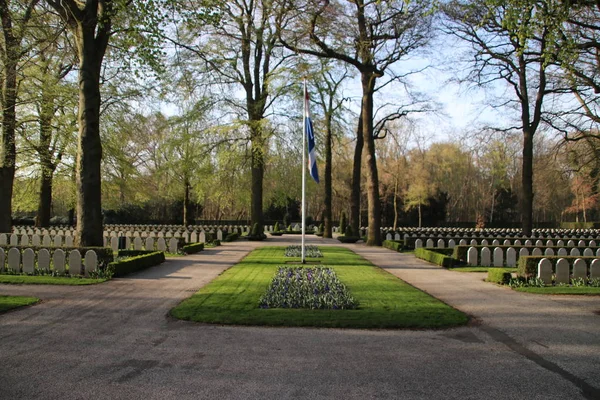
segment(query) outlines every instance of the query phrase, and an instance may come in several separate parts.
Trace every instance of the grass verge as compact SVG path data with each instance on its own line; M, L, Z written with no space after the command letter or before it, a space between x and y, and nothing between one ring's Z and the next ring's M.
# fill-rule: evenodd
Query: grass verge
M557 286L555 287L528 287L514 288L513 290L521 292L536 294L561 295L593 295L600 296L600 287L577 287Z
M42 276L14 275L0 275L0 283L7 284L36 284L59 285L70 285L74 286L79 285L87 285L105 282L108 279L101 279L81 278Z
M449 270L457 272L484 272L482 273L488 272L491 270L497 270L501 269L511 273L515 273L519 270L517 268L499 267L490 267L476 266L474 267L457 267L449 268Z
M267 289L279 266L295 260L284 257L284 247L263 247L252 252L238 264L229 269L209 284L171 310L171 315L176 318L207 323L249 325L328 327L337 328L441 328L462 325L468 321L468 317L463 313L417 289L379 268L347 249L335 247L322 247L323 258L307 259L307 263L319 261L324 265L333 268L339 278L348 288L351 294L360 303L357 310L262 309L258 307L260 297Z
M39 299L34 297L14 296L10 296L0 295L0 313L2 313L12 309L33 304L39 302Z

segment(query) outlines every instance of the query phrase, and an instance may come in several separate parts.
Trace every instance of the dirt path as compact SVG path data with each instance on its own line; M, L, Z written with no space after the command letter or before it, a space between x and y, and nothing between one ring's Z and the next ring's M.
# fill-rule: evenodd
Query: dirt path
M171 399L228 398L409 398L413 399L486 398L492 399L517 398L538 399L594 398L600 385L600 377L591 364L600 365L600 317L591 314L597 300L588 298L582 308L567 300L568 305L551 306L537 320L521 313L515 318L510 306L501 308L469 306L475 298L462 290L461 282L471 282L475 291L501 293L503 300L517 308L538 308L550 300L537 300L540 296L522 296L485 284L479 288L477 276L443 271L400 254L381 249L376 253L364 246L350 246L366 257L374 260L411 283L482 319L482 325L442 331L379 331L234 327L205 325L172 320L167 316L168 310L235 263L256 246L298 243L300 238L286 236L263 243L237 241L193 256L171 259L167 263L132 276L93 286L81 287L0 285L0 293L34 295L44 299L43 304L0 315L0 357L2 368L0 383L0 399ZM337 242L311 238L308 242L331 246ZM569 310L567 322L561 324L560 311ZM582 324L580 318L591 318L592 324ZM539 346L530 341L530 337L536 338Z

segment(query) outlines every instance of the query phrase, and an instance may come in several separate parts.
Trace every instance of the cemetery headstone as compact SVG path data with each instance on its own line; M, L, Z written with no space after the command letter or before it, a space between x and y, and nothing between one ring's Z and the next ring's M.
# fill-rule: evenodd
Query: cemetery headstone
M572 248L570 252L570 256L574 256L577 257L581 255L581 254L578 248Z
M1 247L0 250L0 272L4 272L5 270L5 253L3 249Z
M543 254L541 250L541 249L536 247L536 248L533 249L531 254L533 255L531 256L541 256Z
M439 239L437 243L437 247L440 248L445 248L445 243L443 239Z
M566 249L561 247L557 252L557 255L560 256L567 256L568 254L567 250Z
M143 249L143 245L141 237L137 236L135 237L134 238L134 249L137 250L141 250Z
M54 267L54 271L61 274L65 272L65 252L61 249L56 249L53 254L52 257Z
M449 239L448 243L448 247L450 248L454 248L456 245L455 240L453 239Z
M502 267L504 264L503 256L503 252L502 248L498 247L497 246L494 250L493 255L493 265L496 267Z
M523 247L519 249L519 257L529 256L529 250L527 248Z
M163 237L159 237L157 241L157 247L158 251L161 251L166 252L167 248L166 247L166 243L164 238Z
M11 248L8 252L8 268L16 272L20 272L21 257L20 250L16 248Z
M487 247L485 247L481 249L481 255L480 253L481 259L481 266L490 266L491 264L491 252L489 248Z
M18 246L18 238L17 234L12 234L10 237L10 245L13 246Z
M69 235L65 236L65 246L68 247L73 247L74 245L74 237L72 235Z
M29 236L27 234L23 234L21 237L21 242L20 240L21 246L28 246L29 244Z
M517 254L515 249L511 247L507 249L506 256L506 265L509 267L515 267L517 262L516 260L517 258Z
M8 239L6 234L2 233L1 235L0 233L0 245L7 245L8 243Z
M593 278L600 279L600 259L593 259L590 266L590 278Z
M34 234L32 237L32 245L36 247L39 247L41 244L41 238L39 234Z
M34 273L35 263L35 252L30 248L23 250L23 272L25 273L32 274Z
M581 259L576 259L573 265L573 278L576 279L580 278L582 279L586 279L587 277L587 264L585 260Z
M55 237L54 235L53 245L56 247L61 247L62 245L62 236L58 235L56 235Z
M48 272L50 268L50 254L48 250L46 249L40 249L38 252L38 267L40 270Z
M416 239L415 242L415 249L423 247L423 243L421 239Z
M81 259L82 261L81 253L77 250L71 250L68 257L69 269L69 275L73 276L76 275L81 275L81 265L82 267Z
M42 240L42 245L45 247L51 246L52 240L51 242L51 238L49 234L44 234Z
M552 268L552 264L549 259L543 258L538 264L538 268L537 277L543 281L546 285L551 285L552 283L552 275L553 271Z
M471 266L477 266L478 264L478 252L476 248L472 247L470 247L467 252L467 264Z
M432 248L434 247L434 243L432 239L427 239L426 243L426 247L428 248Z
M174 237L169 240L169 252L173 254L176 254L178 250L177 245L178 247L178 240Z
M97 255L95 251L92 250L88 250L85 255L84 263L85 267L85 276L90 276L90 273L95 271L97 267L98 263Z
M562 258L557 261L556 266L555 282L558 284L563 283L568 284L569 282L570 268L569 263L566 259ZM543 280L547 285L550 281Z
M554 256L554 250L551 248L546 248L544 252L544 255L547 256Z

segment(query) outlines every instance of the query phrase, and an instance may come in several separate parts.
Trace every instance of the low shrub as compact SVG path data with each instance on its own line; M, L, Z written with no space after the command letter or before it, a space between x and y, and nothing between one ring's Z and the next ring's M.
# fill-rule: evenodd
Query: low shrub
M119 250L118 253L118 257L137 257L135 256L150 254L155 252L155 250Z
M222 240L225 242L232 242L240 238L239 234L237 232L233 232L228 234L227 234L225 238Z
M272 229L276 232L279 232L280 230L279 222L277 221L274 226L274 229Z
M400 252L403 250L404 242L402 241L389 240L385 240L382 242L382 246L389 249Z
M452 249L423 248L422 248L415 249L415 255L416 257L432 263L443 267L448 268L453 266L455 260L450 256L441 252L442 251L447 251Z
M360 237L354 236L338 236L337 238L340 242L345 243L355 243L361 239Z
M270 232L270 235L273 236L282 236L283 234L283 232L278 231L276 232Z
M141 255L110 263L108 268L112 271L114 277L121 277L134 272L140 271L159 264L165 261L165 257L164 252L152 252L152 253Z
M486 281L495 283L500 284L508 284L512 278L512 274L503 269L499 268L497 269L490 269L488 272L488 276L486 280Z
M194 254L204 250L204 243L192 243L182 247L182 250L184 254Z

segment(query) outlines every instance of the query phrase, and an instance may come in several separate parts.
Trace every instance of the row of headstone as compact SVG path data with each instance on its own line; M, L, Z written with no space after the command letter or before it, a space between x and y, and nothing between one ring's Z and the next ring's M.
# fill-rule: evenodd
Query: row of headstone
M167 252L175 254L179 251L179 242L177 238L172 238L167 242L162 236L157 239L152 237L148 237L144 240L140 237L131 238L126 236L125 241L126 249L130 249L133 247L134 250L153 250ZM104 244L106 248L110 246L114 253L119 251L119 238L116 237L105 238Z
M552 261L544 257L538 264L537 277L541 279L546 285L552 284L552 277L555 273L555 283L559 284L563 283L567 284L570 283L571 273L571 268L568 260L562 258L556 261L556 264L553 269ZM586 279L588 276L588 267L586 261L583 259L576 259L573 264L572 271L572 279ZM600 278L600 259L595 259L590 263L589 274L589 278Z
M425 247L432 248L454 248L457 244L463 246L469 245L474 246L488 246L486 245L498 246L502 245L507 246L528 246L549 247L598 247L596 240L588 240L590 241L580 240L577 243L573 240L569 240L565 243L564 239L556 241L556 243L552 240L543 241L539 239L535 241L528 239L523 241L519 239L512 240L508 239L501 241L497 239L492 240L484 239L472 239L469 241L465 239L461 239L457 241L453 239L446 240L441 238L436 241L433 239L427 239L425 243ZM423 247L423 240L419 238L415 240L415 248Z
M534 256L565 256L578 257L583 255L585 257L600 257L600 248L596 249L596 254L592 249L587 248L581 253L578 248L572 248L569 253L565 248L559 248L556 254L553 248L547 248L543 251L539 248L534 248L530 253L529 249L524 247L519 249L518 254L515 248L510 247L504 251L504 248L497 247L492 250L486 247L479 249L474 247L470 247L467 252L467 264L471 266L490 266L501 267L505 265L509 267L513 267L517 265L518 258L531 255Z
M38 247L42 246L47 247L51 246L60 247L64 246L69 247L73 247L74 241L74 237L69 235L64 236L60 235L51 236L47 234L43 235L33 234L31 237L26 234L17 235L19 234L12 234L8 237L7 234L0 234L0 246L4 246L8 245L13 246L33 246Z
M16 272L21 272L27 274L32 274L35 272L36 260L38 269L46 272L50 272L52 261L53 271L62 274L67 272L71 275L82 275L89 276L89 274L97 269L98 262L96 253L92 250L88 250L85 254L82 265L82 258L81 253L77 250L73 250L68 253L68 264L66 252L61 249L57 249L53 252L52 257L47 249L41 249L36 253L30 248L23 250L16 248L9 249L7 253L0 247L0 272L4 272L8 268Z

